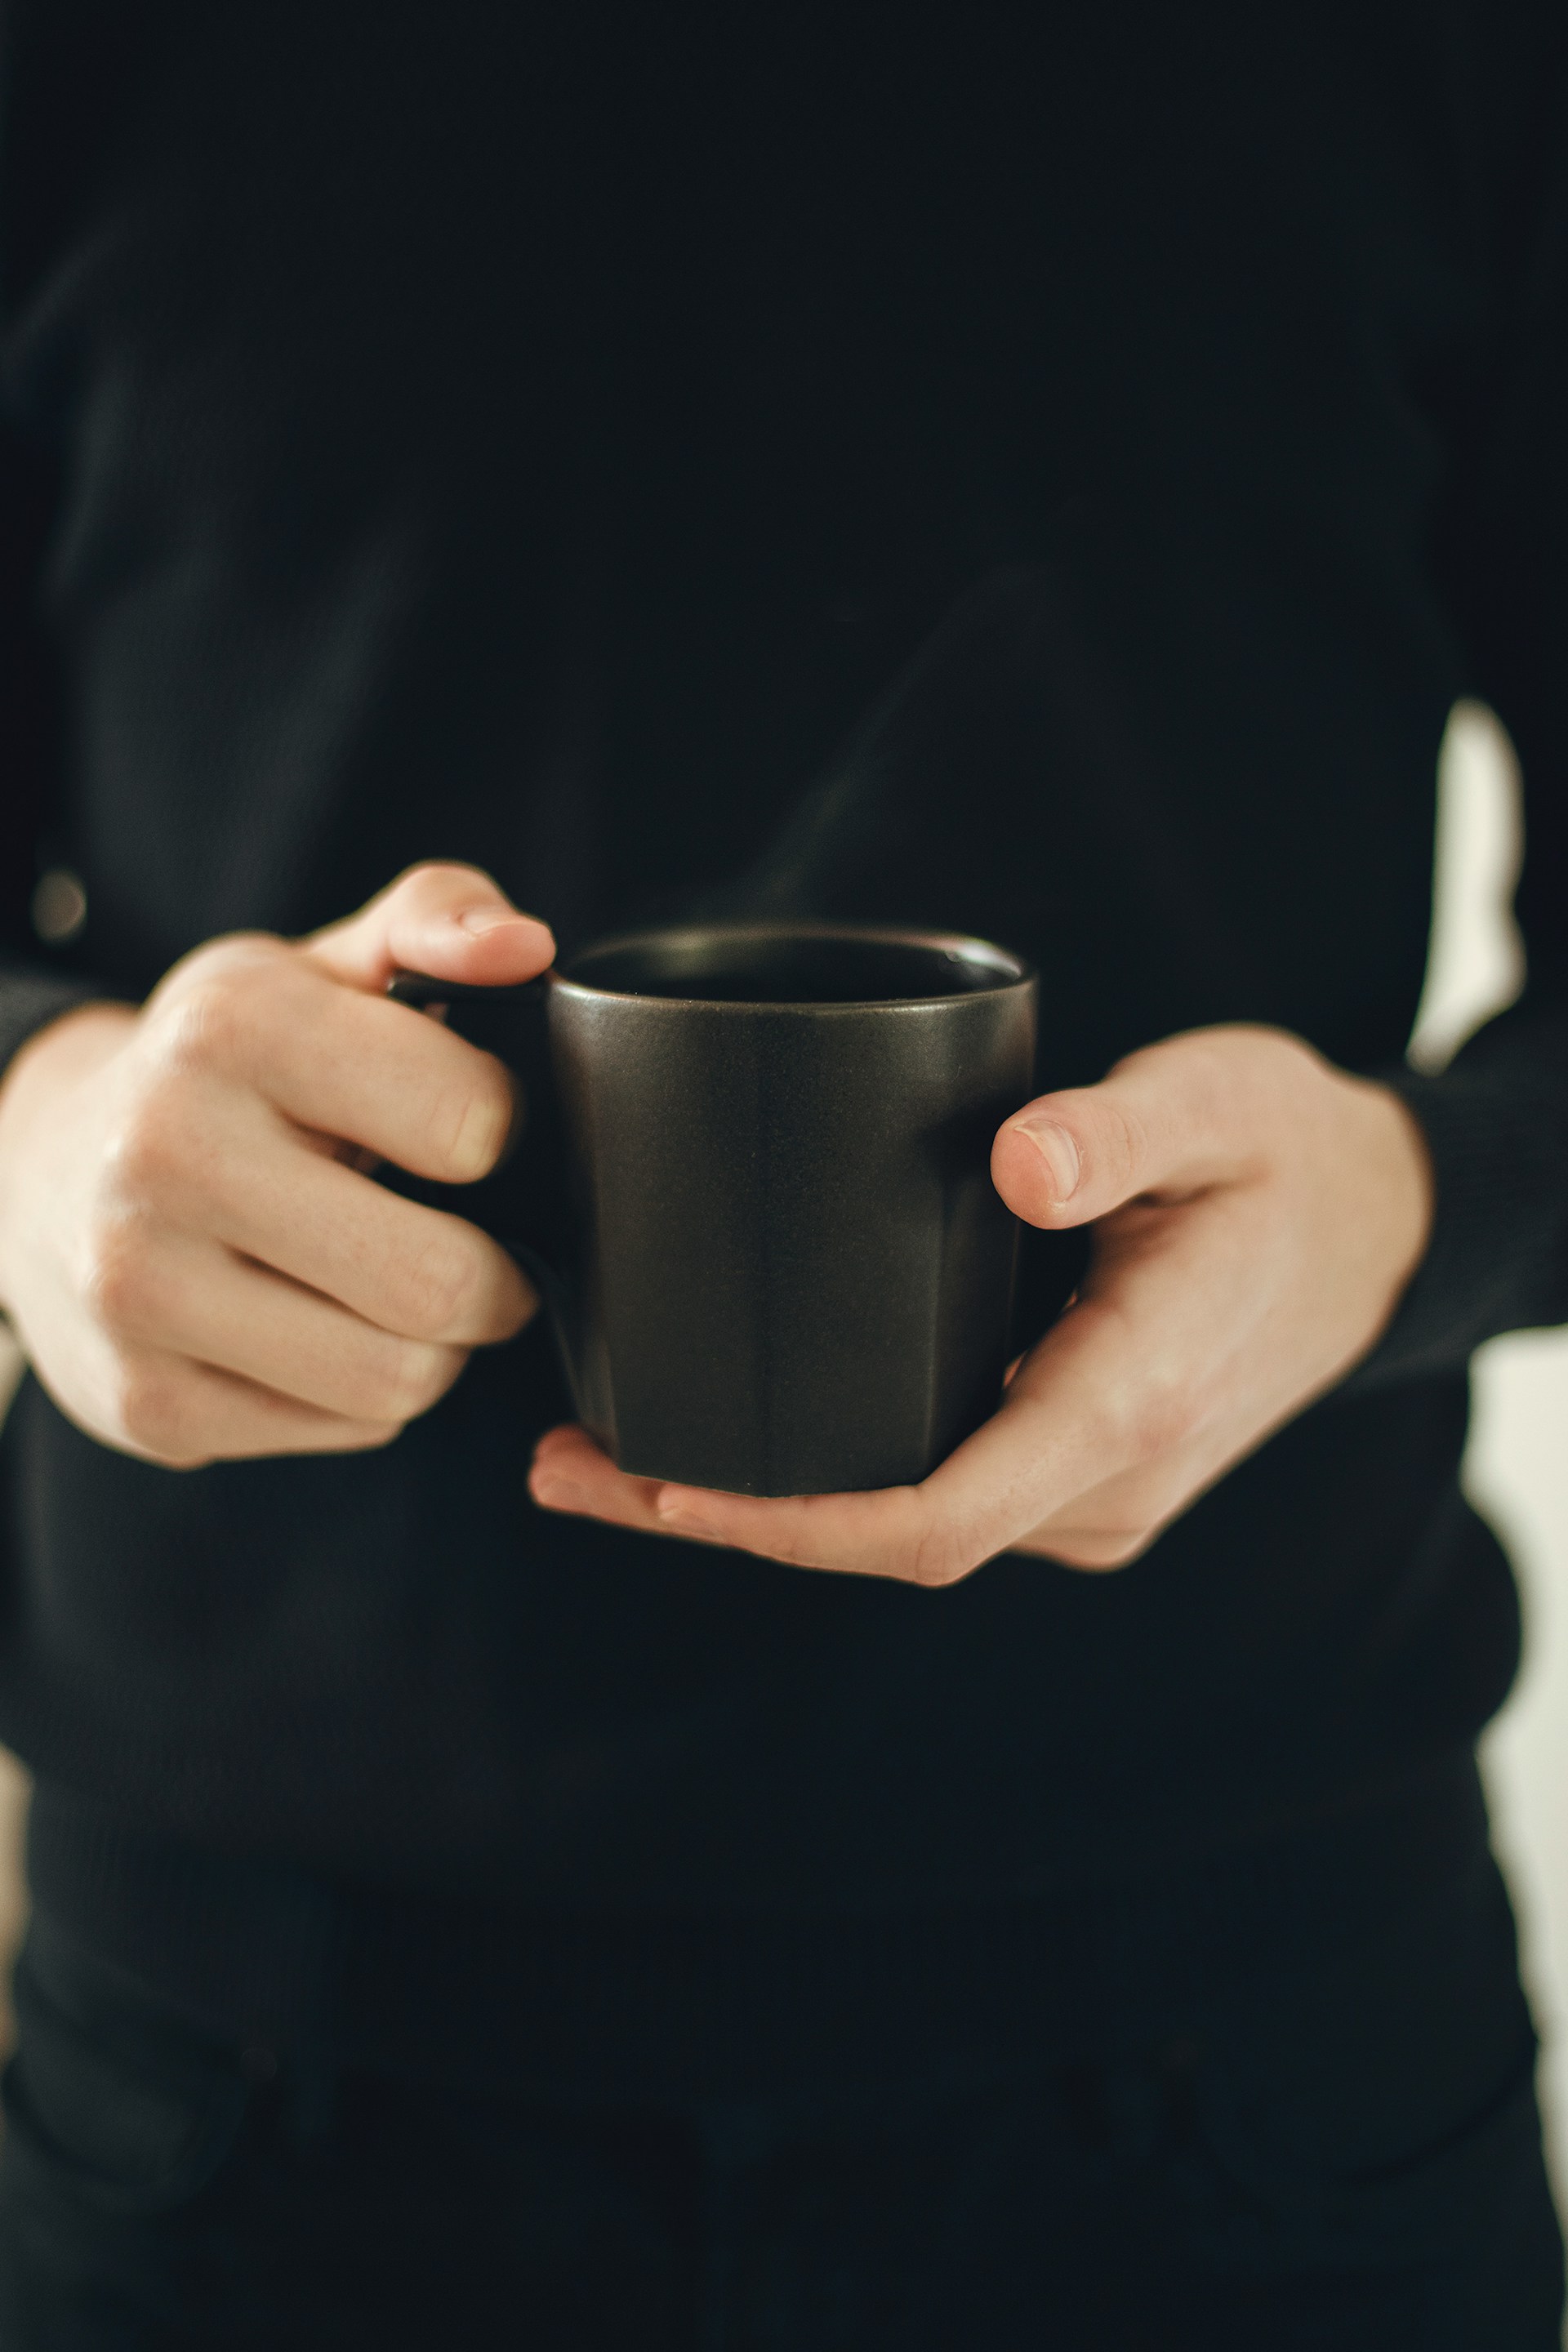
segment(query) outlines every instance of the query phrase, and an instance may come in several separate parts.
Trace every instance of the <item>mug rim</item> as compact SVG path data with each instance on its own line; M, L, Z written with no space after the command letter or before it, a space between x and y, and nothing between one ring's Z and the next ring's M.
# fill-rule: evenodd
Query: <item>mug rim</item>
M925 1010L998 996L1037 984L1037 970L1016 951L973 935L908 926L800 919L734 920L647 927L595 940L577 952L584 958L685 940L846 941L930 951L995 971L995 981L962 992L832 1000L792 998L743 999L679 995L604 986L553 966L546 975L552 986L579 997L681 1010L697 1009L751 1015L781 1012L842 1015L868 1011Z

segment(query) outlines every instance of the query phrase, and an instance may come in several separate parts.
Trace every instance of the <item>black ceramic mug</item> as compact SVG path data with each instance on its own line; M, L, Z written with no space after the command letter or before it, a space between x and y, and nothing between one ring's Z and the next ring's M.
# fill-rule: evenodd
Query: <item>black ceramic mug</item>
M570 1213L553 1243L498 1228L539 1283L554 1322L579 1417L625 1471L685 1484L769 1496L880 1487L920 1479L995 1408L1005 1370L1017 1229L989 1180L995 1127L1028 1097L1034 1069L1036 975L1015 955L977 940L877 927L755 923L674 929L607 940L520 989L469 989L409 973L391 984L402 1002L446 1004L451 1025L503 1055L536 1097L542 1069L568 1169Z

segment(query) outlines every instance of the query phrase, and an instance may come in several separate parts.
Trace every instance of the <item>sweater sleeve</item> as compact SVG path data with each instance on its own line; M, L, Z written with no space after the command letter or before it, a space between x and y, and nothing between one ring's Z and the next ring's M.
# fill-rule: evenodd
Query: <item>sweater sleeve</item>
M1524 860L1516 905L1528 972L1521 1000L1477 1033L1443 1074L1383 1073L1423 1127L1436 1174L1436 1217L1429 1249L1380 1345L1356 1377L1356 1386L1458 1369L1480 1342L1509 1330L1568 1321L1568 39L1552 18L1550 54L1522 39L1500 63L1475 176L1485 193L1490 260L1484 358L1462 405L1447 507L1433 555L1478 694L1500 714L1517 748L1524 783Z
M44 970L0 966L0 1076L27 1041L55 1018L84 1003L100 1001L110 992L80 979L56 976Z
M1357 1376L1357 1387L1460 1369L1479 1344L1508 1330L1568 1322L1568 1009L1525 1003L1487 1025L1447 1071L1435 1077L1401 1070L1386 1076L1424 1129L1436 1179L1436 1215L1428 1250L1380 1345Z

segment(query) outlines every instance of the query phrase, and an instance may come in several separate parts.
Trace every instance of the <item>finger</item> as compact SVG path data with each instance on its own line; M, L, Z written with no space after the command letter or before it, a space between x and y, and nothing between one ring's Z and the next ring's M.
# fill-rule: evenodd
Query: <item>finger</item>
M1175 1037L1127 1057L1097 1087L1063 1090L1039 1097L1004 1123L994 1140L991 1170L998 1191L1014 1213L1032 1224L1061 1228L1089 1223L1139 1196L1173 1197L1245 1178L1263 1165L1275 1098L1281 1093L1281 1048L1308 1065L1316 1061L1308 1049L1270 1031L1231 1028Z
M1078 1495L1008 1549L1048 1556L1078 1569L1120 1568L1143 1556L1173 1523L1250 1454L1261 1447L1300 1408L1302 1400L1292 1385L1281 1384L1273 1394L1251 1378L1237 1384L1229 1402L1207 1412L1192 1412L1193 1433L1184 1440L1168 1425L1164 1442L1132 1465Z
M214 1196L188 1204L193 1218L227 1247L328 1297L388 1333L466 1348L504 1341L521 1330L538 1310L538 1296L515 1259L494 1240L463 1217L407 1201L333 1158L303 1149L291 1129L261 1111L247 1149L223 1154L211 1167Z
M1215 1385L1223 1385L1227 1360L1271 1314L1268 1286L1255 1278L1259 1252L1234 1247L1235 1201L1194 1202L1176 1218L1160 1212L1121 1224L1078 1301L1017 1369L996 1414L919 1486L868 1493L775 1499L732 1496L671 1485L631 1494L563 1459L558 1465L578 1499L559 1504L805 1566L943 1586L1027 1537L1107 1481L1185 1448L1223 1450L1227 1440L1212 1423ZM1229 1335L1216 1358L1214 1332Z
M171 1234L143 1253L133 1278L121 1273L108 1319L117 1336L242 1378L296 1402L368 1425L399 1425L429 1409L457 1379L467 1359L463 1349L400 1338L351 1314L336 1303L207 1243Z
M566 1515L585 1516L647 1533L669 1534L658 1519L656 1506L660 1483L620 1472L582 1428L567 1424L546 1433L536 1448L529 1477L530 1493L540 1507Z
M930 1540L932 1531L921 1488L908 1486L867 1492L779 1498L751 1497L667 1485L660 1491L656 1508L662 1529L688 1539L713 1542L798 1567L879 1577L920 1584L950 1582L967 1570L941 1565Z
M254 1089L289 1119L422 1176L450 1182L473 1181L490 1171L505 1150L518 1114L514 1082L502 1062L409 1007L341 986L308 958L272 943L240 940L207 955L167 1002L178 1041L177 1067ZM199 1150L211 1098L201 1090L192 1098L189 1142Z
M704 1486L671 1486L661 1479L629 1477L605 1457L584 1430L564 1427L540 1438L528 1484L535 1501L546 1508L634 1528L647 1536L680 1536L690 1543L716 1543L802 1567L853 1567L851 1557L836 1557L845 1545L835 1526L832 1506L851 1506L850 1519L879 1521L881 1539L872 1533L865 1546L865 1573L885 1577L896 1534L891 1524L913 1489L775 1500L742 1494L716 1494ZM831 1560L817 1555L824 1547L836 1551ZM821 1522L806 1535L801 1522Z
M986 1492L978 1498L989 1510L966 1509L964 1495L944 1495L933 1478L916 1487L785 1498L758 1498L632 1478L617 1471L581 1431L555 1431L542 1443L529 1483L535 1500L544 1507L654 1533L719 1545L805 1568L883 1577L935 1587L955 1581L1005 1548L1056 1553L1052 1528L1031 1521L1028 1502L1007 1508L1005 1498Z
M1214 1380L1224 1380L1224 1362L1215 1365L1211 1327L1237 1332L1268 1314L1267 1295L1233 1297L1222 1267L1237 1264L1236 1253L1216 1253L1210 1239L1224 1211L1196 1202L1146 1245L1133 1234L1101 1292L1096 1280L1018 1369L996 1414L918 1486L868 1494L768 1500L664 1486L654 1507L665 1527L795 1563L942 1586L1013 1546L1106 1480L1157 1460L1170 1449L1220 1442L1208 1427Z
M383 1446L398 1434L399 1424L366 1423L323 1412L218 1370L152 1350L126 1368L117 1424L100 1431L106 1443L166 1467L195 1468L212 1462L284 1455L359 1452Z
M313 934L302 943L304 954L339 982L369 993L380 994L396 971L404 968L468 984L502 985L524 982L548 968L556 950L548 926L517 909L490 877L473 866L428 863L409 869L353 917Z
M546 1507L739 1549L800 1567L885 1577L929 1586L951 1583L1040 1524L1040 1468L1026 1425L1016 1416L1008 1430L1011 1446L988 1445L967 1466L959 1458L978 1446L975 1438L919 1486L783 1498L752 1497L626 1476L611 1465L581 1431L557 1432L542 1443L530 1484L535 1498ZM1064 1436L1055 1465L1067 1490L1083 1483L1088 1473L1074 1469L1071 1441Z
M1052 1506L1091 1481L1098 1432L1082 1413L1056 1428L1048 1450L1041 1442L1049 1410L1043 1397L1035 1412L1018 1410L1029 1385L1026 1360L995 1417L918 1486L784 1498L750 1497L666 1484L651 1497L652 1521L669 1532L723 1544L796 1565L939 1586L952 1582L1039 1525ZM1073 1366L1063 1360L1060 1385L1065 1396L1072 1393ZM606 1499L602 1487L590 1495L596 1513Z
M1235 1435L1226 1408L1234 1362L1267 1356L1275 1300L1273 1284L1258 1274L1265 1255L1237 1243L1237 1198L1219 1193L1173 1213L1150 1212L1147 1223L1118 1223L1110 1246L1103 1248L1079 1298L1028 1355L1006 1391L1000 1411L931 1474L921 1492L956 1557L980 1559L1014 1547L1042 1526L1068 1523L1108 1482L1136 1478L1160 1501L1156 1513L1134 1507L1131 1522L1113 1531L1128 1539L1123 1557L1149 1533L1150 1517L1173 1516L1184 1475L1195 1491L1206 1465L1234 1457Z

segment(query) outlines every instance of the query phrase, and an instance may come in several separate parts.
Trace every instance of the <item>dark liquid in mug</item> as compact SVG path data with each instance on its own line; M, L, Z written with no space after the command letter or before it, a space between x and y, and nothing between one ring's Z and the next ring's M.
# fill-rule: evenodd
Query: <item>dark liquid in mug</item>
M617 993L700 1002L790 1004L858 1004L948 998L1007 987L1020 978L1019 968L1002 954L993 958L969 950L860 940L753 937L668 933L659 940L612 945L573 960L563 978Z

